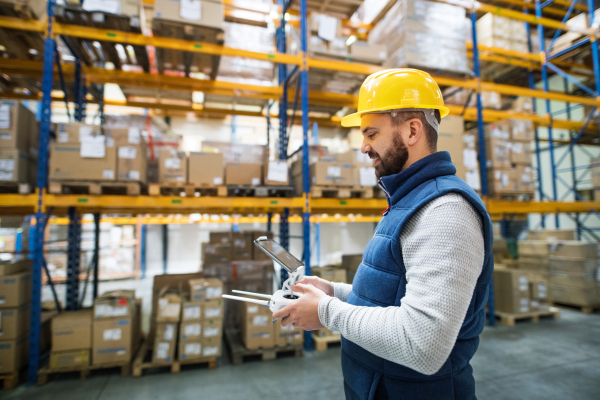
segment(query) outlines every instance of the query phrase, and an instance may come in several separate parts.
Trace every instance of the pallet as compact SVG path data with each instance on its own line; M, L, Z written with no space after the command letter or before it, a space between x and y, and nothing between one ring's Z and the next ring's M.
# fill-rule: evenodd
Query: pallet
M176 183L161 183L155 184L153 183L148 185L148 192L150 196L174 196L197 197L213 196L222 197L227 196L227 186L197 185L192 185Z
M525 321L529 320L534 323L539 322L540 318L544 318L546 317L554 319L560 318L560 310L554 307L549 307L548 311L534 311L526 313L515 314L496 311L495 314L496 318L500 320L501 323L505 325L514 326L517 321Z
M0 185L0 193L6 193L31 194L31 186L29 183L7 182L2 182Z
M12 390L16 388L19 384L19 380L20 374L17 372L14 373L0 374L0 379L3 383L3 390Z
M78 194L101 195L107 195L111 194L136 196L142 194L142 183L138 182L100 181L50 181L48 187L48 192L52 194Z
M90 66L98 63L111 62L118 69L122 69L124 65L136 67L146 72L150 72L150 64L146 46L98 40L100 44L100 49L93 45L96 40L90 40L64 36L62 40L75 52L74 56L78 57L85 64ZM55 13L57 22L68 24L142 34L141 25L139 17L133 17L111 14L98 11L86 11L70 3L68 7L56 6ZM126 51L120 57L118 49L122 48Z
M370 199L374 198L374 187L347 187L325 186L311 186L311 194L312 198L355 198Z
M115 369L120 367L122 376L129 376L131 373L131 361L121 362L105 363L96 365L55 368L51 368L48 366L41 368L38 372L38 380L37 385L40 386L45 385L48 381L48 375L75 372L79 372L81 380L85 380L89 376L91 371L96 370Z
M276 359L279 355L292 354L296 357L303 357L303 344L291 344L284 346L278 346L269 348L247 349L243 344L241 340L239 331L234 329L225 329L225 337L230 353L231 360L233 365L239 365L243 363L245 359L250 357L255 358L260 357L261 361L271 361Z
M200 72L209 76L211 80L215 80L218 71L220 60L220 56L201 53L191 52L156 47L156 57L158 70L162 74L166 71L176 71L188 76L192 73ZM224 45L224 31L221 29L199 26L155 18L152 22L153 35L156 37L166 37L213 44L220 45Z
M560 302L553 302L555 301L551 302L553 306L571 310L580 312L584 314L592 314L596 312L600 311L600 304L592 305L579 305Z
M209 369L213 369L217 368L217 358L216 356L185 360L174 360L170 362L163 361L157 362L152 361L153 344L150 340L146 340L140 348L132 364L132 377L141 377L145 369L155 369L160 368L164 369L169 368L171 374L176 374L180 372L182 365L194 365L207 364Z
M312 337L314 344L315 350L319 351L323 351L328 349L329 344L336 344L341 343L341 334L336 334L329 336L324 336L320 337L313 333Z
M293 186L260 186L238 185L227 185L228 197L257 197L261 198L270 197L278 197L289 198L294 197L295 191Z

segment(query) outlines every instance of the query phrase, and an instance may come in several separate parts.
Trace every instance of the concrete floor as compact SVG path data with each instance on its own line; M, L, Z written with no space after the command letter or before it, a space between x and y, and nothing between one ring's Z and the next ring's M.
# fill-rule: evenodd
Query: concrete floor
M160 373L148 374L141 378L122 377L114 373L96 373L83 382L72 376L53 379L44 387L20 387L11 392L0 392L2 399L87 400L113 399L117 400L158 399L186 400L193 399L227 400L232 399L259 400L290 398L296 400L344 399L340 363L340 347L335 347L323 352L309 352L302 358L285 357L272 362L251 361L239 366L232 366L226 356L221 359L219 368L212 370L204 368L184 369L180 374ZM478 399L600 399L600 315L585 315L564 310L559 320L542 320L539 324L519 323L513 327L500 325L484 330L479 350L472 361Z

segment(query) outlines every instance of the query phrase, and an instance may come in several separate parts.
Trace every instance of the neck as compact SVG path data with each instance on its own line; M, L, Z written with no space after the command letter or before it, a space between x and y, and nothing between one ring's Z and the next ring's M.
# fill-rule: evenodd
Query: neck
M414 149L411 151L409 151L409 155L407 160L403 167L402 166L402 171L406 170L408 168L416 162L436 152L437 151L431 151L430 149L426 148L424 149Z

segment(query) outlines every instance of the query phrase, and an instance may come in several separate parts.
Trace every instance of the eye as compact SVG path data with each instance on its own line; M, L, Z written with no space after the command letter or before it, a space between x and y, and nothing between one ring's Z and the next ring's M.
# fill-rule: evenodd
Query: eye
M372 140L376 135L376 133L372 133L374 134L371 134L367 137L370 137L368 138Z

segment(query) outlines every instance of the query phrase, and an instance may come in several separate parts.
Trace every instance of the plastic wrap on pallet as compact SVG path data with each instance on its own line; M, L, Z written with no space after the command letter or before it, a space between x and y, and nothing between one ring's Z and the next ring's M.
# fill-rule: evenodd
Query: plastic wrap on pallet
M383 66L394 67L414 66L429 69L438 69L462 73L469 72L466 50L467 26L463 8L445 4L435 3L427 1L415 1L401 0L396 3L387 14L374 28L369 34L369 44L386 44L389 56Z

